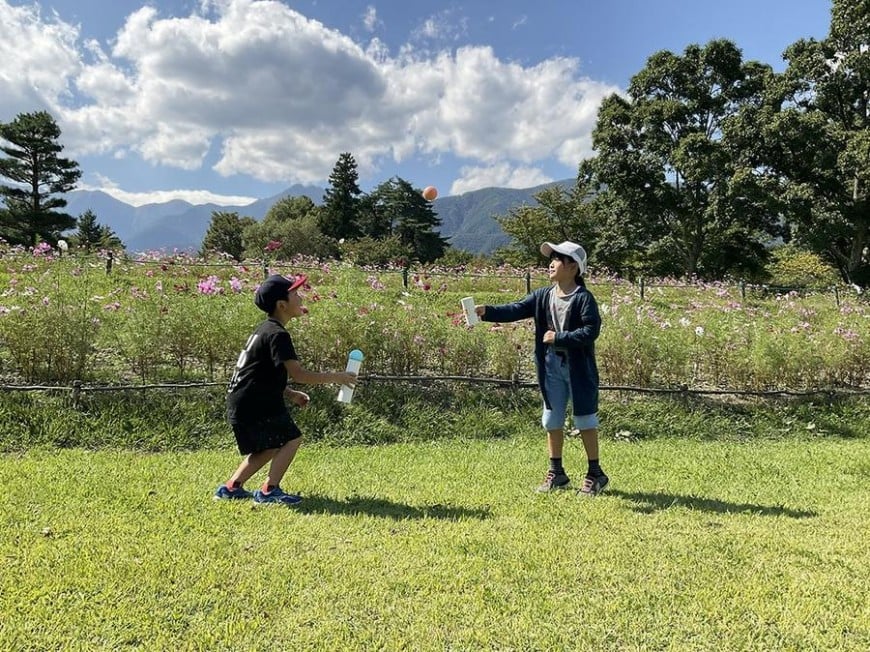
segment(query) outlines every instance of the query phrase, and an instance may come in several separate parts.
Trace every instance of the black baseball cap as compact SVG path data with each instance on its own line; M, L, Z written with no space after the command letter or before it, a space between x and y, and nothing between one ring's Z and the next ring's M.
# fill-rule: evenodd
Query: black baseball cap
M270 276L263 281L256 290L254 302L256 306L268 314L271 314L275 309L276 305L279 300L285 300L289 292L298 288L307 282L307 277L303 275L288 278L286 276L274 274Z

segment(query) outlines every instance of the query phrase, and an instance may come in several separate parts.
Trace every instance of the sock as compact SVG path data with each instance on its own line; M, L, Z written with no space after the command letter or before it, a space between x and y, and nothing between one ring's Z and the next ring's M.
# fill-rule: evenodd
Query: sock
M603 472L599 464L599 459L592 460L591 458L588 462L588 470L587 475L592 476L599 476L603 474Z
M564 469L562 465L562 457L558 458L549 458L549 469L555 473L560 474L564 474Z

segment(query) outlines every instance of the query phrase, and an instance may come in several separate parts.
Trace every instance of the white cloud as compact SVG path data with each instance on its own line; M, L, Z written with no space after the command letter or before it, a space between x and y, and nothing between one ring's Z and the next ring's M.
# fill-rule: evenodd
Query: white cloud
M528 17L526 15L522 15L521 17L514 21L512 25L512 29L515 30L520 27L526 24L527 22Z
M373 33L378 27L383 25L383 21L377 18L377 11L375 7L370 4L363 15L363 24L366 30Z
M438 41L447 43L457 40L468 33L468 21L467 17L460 15L456 9L445 9L427 18L412 32L411 40L416 42L423 41Z
M55 16L43 17L38 6L11 6L4 0L0 0L0 120L10 120L19 112L55 107L60 101L68 98L70 91L69 82L81 67L80 55L76 48L78 29L61 21Z
M528 188L544 184L554 180L535 167L515 167L504 161L491 166L483 167L476 167L472 166L462 167L460 172L462 176L453 183L450 189L450 194L456 195L471 191L489 187L518 188Z
M164 18L148 5L130 14L106 51L95 41L79 42L79 31L56 17L44 18L34 8L15 8L0 0L0 56L0 100L0 121L20 111L48 107L59 121L68 155L105 154L120 158L137 155L154 164L193 170L203 165L208 151L221 152L214 169L223 175L245 174L269 182L318 183L326 180L340 152L353 152L363 175L376 171L377 161L390 157L399 162L417 155L434 159L446 153L470 161L457 187L469 187L499 172L505 183L546 180L534 166L542 161L556 159L572 170L591 150L590 135L600 101L618 88L583 77L576 59L551 58L530 66L498 59L490 47L469 46L432 53L410 44L393 54L378 38L363 47L344 35L273 0L203 0L193 15ZM464 19L447 11L433 17L416 36L450 41L466 31Z
M96 185L88 184L79 184L78 190L101 191L123 202L133 206L139 206L156 203L163 203L175 200L182 200L195 205L211 203L223 206L244 206L254 202L256 198L245 196L223 195L201 190L182 190L139 192L130 192L120 189L115 182L103 175L97 174L93 176L99 181Z

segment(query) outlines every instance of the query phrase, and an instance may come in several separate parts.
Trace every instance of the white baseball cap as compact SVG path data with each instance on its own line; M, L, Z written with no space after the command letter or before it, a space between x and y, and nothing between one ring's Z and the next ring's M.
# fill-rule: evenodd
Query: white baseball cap
M587 255L582 246L570 241L564 241L558 244L554 244L549 242L545 242L541 245L540 250L545 257L549 258L554 252L572 258L578 265L580 275L585 275L587 268Z

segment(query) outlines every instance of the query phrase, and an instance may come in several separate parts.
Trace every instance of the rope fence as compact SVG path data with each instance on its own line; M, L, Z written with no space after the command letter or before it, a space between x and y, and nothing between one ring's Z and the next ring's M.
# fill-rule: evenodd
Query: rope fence
M830 399L849 397L870 396L870 388L861 387L851 388L824 388L804 390L783 389L769 390L748 390L729 388L692 388L685 384L678 387L665 388L624 385L602 385L598 388L603 391L658 395L675 395L685 399L694 396L727 396L765 398L781 397L804 398L815 396L824 396ZM80 381L73 381L72 385L0 385L0 392L25 392L70 393L73 405L78 405L82 395L90 393L139 391L175 389L194 389L226 387L226 382L164 383L133 385L88 385ZM358 383L422 383L445 382L493 385L511 389L538 388L538 383L517 378L512 379L460 376L429 376L375 375L359 375Z

